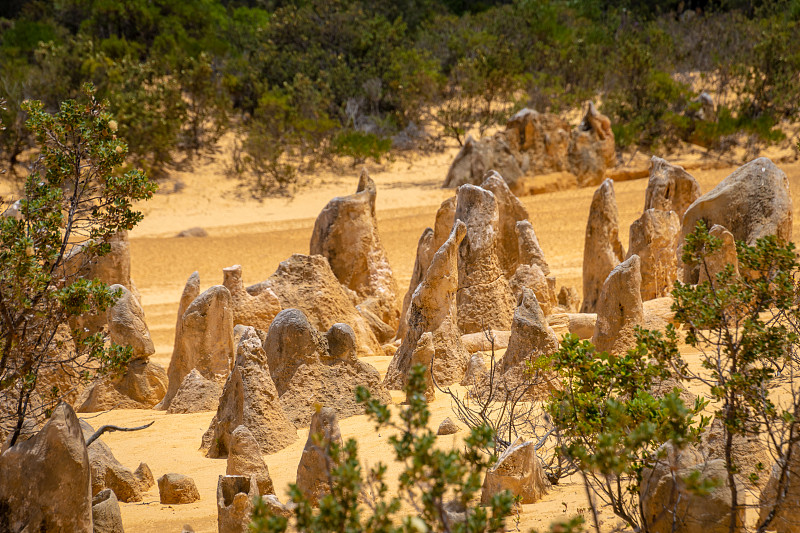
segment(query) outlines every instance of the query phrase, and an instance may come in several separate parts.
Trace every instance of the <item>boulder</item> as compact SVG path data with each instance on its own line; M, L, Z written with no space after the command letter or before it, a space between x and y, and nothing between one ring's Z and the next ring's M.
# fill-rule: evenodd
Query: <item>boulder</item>
M481 505L488 505L494 495L508 489L512 495L520 498L520 504L527 504L534 503L540 499L549 491L550 485L535 451L535 443L531 441L522 442L518 439L502 453L495 464L487 470L483 485L481 497Z
M275 490L267 466L262 457L258 443L252 433L245 425L236 428L231 434L226 473L229 476L251 476L255 479L259 495L274 494Z
M539 267L545 276L550 275L550 270L532 225L529 220L519 220L515 226L515 230L517 237L518 256L520 264L531 265L535 265Z
M224 382L232 367L234 354L233 323L233 304L230 291L222 285L213 286L199 295L199 278L195 273L189 278L179 305L179 312L174 349L168 371L169 383L167 392L159 407L167 410L184 379L193 369L197 369L203 377L211 381Z
M709 235L717 238L722 241L720 248L707 256L705 262L705 266L698 266L698 284L709 280L714 286L718 274L724 271L727 265L732 265L735 277L739 275L738 260L738 256L734 237L727 229L720 225L716 224L709 231Z
M465 184L479 185L489 170L497 170L511 185L522 176L523 172L516 157L517 152L510 145L504 132L499 132L493 136L479 140L468 136L449 169L443 187L448 188L455 188Z
M336 411L329 407L323 407L313 414L310 425L308 438L302 453L296 476L296 485L312 505L316 505L321 497L330 492L329 469L332 463L329 453L331 443L343 444Z
M224 280L223 284L231 294L232 303L233 321L234 326L239 325L249 326L266 331L274 318L282 309L279 299L271 289L265 290L256 296L252 296L245 290L242 278L242 265L234 265L223 269Z
M433 340L433 336L431 332L425 332L420 338L414 351L411 358L411 366L420 365L426 367L425 378L425 401L431 403L435 398L435 387L431 370L431 366L435 350ZM409 403L410 399L407 392L406 402Z
M677 328L680 324L675 321L675 314L672 310L672 306L675 300L670 296L657 298L643 302L644 323L643 328L651 330L665 332L668 325L671 324Z
M168 378L167 373L161 366L147 358L138 358L132 360L124 374L120 378L104 377L99 378L83 391L77 401L78 412L97 412L116 408L123 409L151 409L164 398L168 387Z
M0 509L4 509L0 522L5 529L12 531L51 531L92 532L92 498L89 459L79 422L72 408L62 401L54 410L50 418L37 434L6 449L0 455Z
M187 476L176 473L167 473L159 478L157 481L159 489L160 504L187 504L200 500L200 494L193 479Z
M493 194L497 203L499 216L498 223L499 235L497 241L497 252L500 268L507 278L513 275L521 261L521 254L517 226L521 223L525 223L529 226L527 209L510 190L506 182L501 175L494 171L490 171L480 186ZM526 234L526 245L530 244L534 249L526 249L525 253L529 255L539 254L537 258L543 260L543 256L536 240L535 234L531 235L534 242L530 242L531 234Z
M105 489L111 489L118 500L125 502L142 502L142 482L131 470L123 466L114 456L109 446L97 438L87 449L91 472L91 490L93 497ZM84 439L88 439L94 432L94 428L81 419L80 424Z
M355 391L358 386L364 386L377 398L387 402L391 401L389 394L382 385L379 372L372 366L359 360L357 356L357 341L353 331L347 324L335 324L326 332L319 332L300 309L286 309L277 316L267 333L265 346L266 362L282 406L289 419L299 428L308 424L315 404L333 407L342 418L363 414L365 408L355 400Z
M597 308L597 320L592 341L599 351L606 351L616 354L623 354L629 349L635 347L635 326L642 326L644 322L644 314L641 296L641 261L637 255L632 255L625 261L614 268L608 276L603 286Z
M134 472L134 476L139 482L139 487L141 492L146 492L150 490L155 484L155 480L151 471L149 467L146 463L141 462L137 468Z
M210 458L225 457L230 451L232 434L240 425L244 425L252 432L263 454L275 453L294 442L297 438L295 427L286 416L281 405L278 393L272 380L267 365L267 359L258 336L254 328L247 327L237 346L236 363L225 384L216 414L203 438L201 447Z
M262 496L262 502L266 507L268 515L275 516L279 516L288 519L292 517L297 506L293 502L289 502L286 504L281 503L275 494L269 494L265 496Z
M433 370L436 382L445 385L459 382L463 377L469 357L461 342L461 334L457 326L457 309L456 305L458 248L466 233L466 226L460 221L454 225L449 237L434 256L422 282L415 290L410 306L408 330L388 367L384 384L389 389L401 389L405 386L412 355L420 339L425 332L432 332L435 351Z
M197 369L194 369L186 376L178 389L167 410L167 414L174 414L191 413L215 410L219 404L219 400L222 393L222 387L218 382L206 379Z
M554 331L558 337L562 338L565 334L569 333L577 336L581 339L590 339L594 336L594 331L597 320L597 315L593 313L561 313L551 315L547 317L548 324Z
M133 359L146 359L155 353L155 348L145 321L144 312L137 298L123 285L115 284L109 288L113 291L118 291L122 293L113 306L107 310L107 318L110 341L121 346L130 346L133 351Z
M93 496L92 504L93 533L124 533L120 507L114 492L110 489L105 489Z
M675 211L664 211L651 208L645 211L640 218L633 222L630 228L628 258L632 255L639 255L641 262L641 272L642 276L641 295L644 301L669 295L677 278L677 258L676 253L680 231L680 220Z
M792 448L788 465L782 477L782 473L784 462L779 462L774 464L768 475L762 474L766 481L765 486L759 497L759 509L758 524L764 523L771 513L775 511L767 530L789 533L797 533L800 529L800 444L795 443ZM784 494L783 498L779 499L779 494ZM786 462L786 456L781 460Z
M614 136L609 119L597 111L593 103L589 102L586 113L580 125L571 132L567 156L569 171L576 176L579 187L593 186L601 183L605 177L606 169L613 167L616 161L616 154Z
M376 214L376 186L364 168L360 176L358 186L354 195L333 198L323 209L316 220L310 243L310 255L322 255L327 259L334 274L341 284L355 292L360 302L372 298L376 303L374 313L394 331L398 328L400 311L397 307L397 287L386 253L379 236Z
M447 416L440 424L437 431L437 435L449 435L457 433L461 429Z
M742 241L753 246L758 239L772 234L788 242L792 236L792 201L789 189L789 183L785 174L767 158L760 157L742 166L727 177L713 189L699 198L689 206L683 218L681 243L694 230L699 219L705 221L707 228L719 224L729 231L737 241ZM684 270L684 282L695 283L699 275L698 269L686 266Z
M614 267L624 260L625 253L619 238L618 214L613 185L612 181L607 179L598 187L593 196L586 231L583 261L583 304L581 308L581 313L591 313L596 311L601 291L606 278Z
M218 533L248 533L255 498L259 497L259 492L255 476L231 475L220 475L218 479L217 493Z
M461 336L462 343L466 351L471 354L480 351L484 351L488 352L493 349L498 350L507 348L511 331L503 331L493 330L489 332L491 338L488 338L486 332L466 334Z
M498 254L500 229L498 203L493 193L480 187L467 184L458 188L456 218L466 225L466 236L461 242L458 252L458 289L457 293L458 325L462 333L473 333L482 331L487 328L505 330L509 330L514 307L514 298L509 284L504 275Z
M270 289L277 295L284 310L293 308L301 310L316 329L325 331L337 323L348 324L356 334L358 357L382 354L380 344L372 331L356 308L345 287L341 285L333 272L327 259L320 255L307 255L295 254L280 264L276 272L265 281L247 288L247 292L254 296Z
M668 443L664 448L663 457L651 468L647 467L642 471L641 500L642 511L650 532L657 533L671 533L675 531L690 533L729 533L731 514L731 497L724 460L717 459L705 461L700 453L690 447L676 452ZM720 484L704 495L698 495L692 492L685 481L694 472L699 472L697 483L708 480L715 480ZM735 528L736 532L743 531L744 507L742 507L738 519L739 527Z
M661 211L673 211L682 219L688 207L700 197L700 186L696 180L680 166L671 164L657 156L653 156L650 164L649 177L645 195L645 203L644 210L655 209Z

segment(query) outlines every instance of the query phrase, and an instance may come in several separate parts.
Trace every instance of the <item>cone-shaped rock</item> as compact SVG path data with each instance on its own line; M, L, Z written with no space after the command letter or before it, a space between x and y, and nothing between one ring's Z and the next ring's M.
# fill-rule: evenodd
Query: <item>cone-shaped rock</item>
M678 274L676 251L680 234L680 219L674 211L665 211L654 209L648 209L630 226L628 256L637 255L641 258L641 273L642 277L641 294L644 301L666 296L670 294Z
M510 491L512 495L519 497L522 504L534 503L548 492L550 485L535 451L535 442L521 442L517 441L506 449L499 457L496 464L487 471L483 486L481 498L481 505L488 505L494 495L506 490Z
M313 414L306 443L298 466L296 480L297 486L313 505L317 504L320 498L330 492L329 462L328 449L331 443L343 444L337 415L334 409L327 407L323 407Z
M499 221L498 225L499 235L497 246L497 252L501 269L507 278L512 276L521 262L517 229L517 224L528 219L529 215L526 208L511 191L503 178L496 172L490 171L480 187L489 191L494 195L498 205Z
M530 289L525 289L519 305L515 310L508 347L498 366L499 373L505 373L512 369L520 370L518 366L526 361L535 359L540 356L552 355L559 349L559 342L555 333L549 325L539 305L535 295Z
M696 180L680 166L671 164L656 156L652 156L649 178L645 196L645 210L652 209L663 211L673 211L677 213L678 217L682 218L689 206L700 197L700 186Z
M274 487L267 466L262 457L259 445L252 433L247 427L242 425L236 428L231 435L230 446L227 462L226 475L254 476L260 495L275 494Z
M146 358L156 352L145 319L144 312L137 298L123 285L115 284L110 287L110 291L120 291L121 295L112 307L108 308L107 315L110 341L122 346L130 346L133 350L133 358Z
M425 392L425 398L428 403L432 402L435 398L435 387L431 372L431 365L435 351L432 333L426 332L420 338L412 355L411 362L411 366L420 365L426 367L425 378L426 387ZM407 401L409 400L407 393Z
M242 279L242 266L234 265L223 269L224 278L223 285L231 292L233 319L234 326L239 325L249 326L266 331L274 318L282 309L280 301L273 291L269 289L263 291L256 296L252 296L245 290Z
M597 310L597 320L594 331L593 342L599 351L606 351L616 354L623 354L629 349L635 347L635 337L634 330L635 326L644 326L644 314L641 296L641 261L637 255L633 255L625 261L614 268L607 278L602 290Z
M204 377L194 368L184 379L175 396L172 400L167 410L168 414L172 414L191 413L216 410L219 403L219 399L222 393L222 385L215 381L209 380Z
M604 282L611 270L624 259L625 253L619 238L618 212L612 180L607 179L598 187L593 196L586 230L583 260L583 303L581 313L590 313L595 312Z
M518 255L520 264L537 265L545 275L550 275L550 270L532 225L529 220L519 220L515 226L515 230L517 237Z

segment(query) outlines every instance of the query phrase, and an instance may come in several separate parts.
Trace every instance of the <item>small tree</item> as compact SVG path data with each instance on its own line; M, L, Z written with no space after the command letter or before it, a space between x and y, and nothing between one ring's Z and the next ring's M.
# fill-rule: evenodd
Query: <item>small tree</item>
M306 532L353 531L368 531L378 533L408 533L424 531L461 532L505 532L505 521L512 509L513 497L507 492L495 495L488 509L472 504L480 490L484 473L497 457L484 455L480 450L488 446L494 436L487 426L474 428L465 440L465 450L444 451L436 448L436 434L427 428L430 414L425 398L425 367L417 365L412 368L407 389L409 402L400 412L401 423L394 423L388 407L374 399L364 387L357 390L357 398L365 407L377 430L397 429L399 433L388 438L397 460L405 465L398 479L398 496L390 496L386 478L387 466L381 462L370 468L365 478L358 457L356 440L350 439L341 447L332 443L327 450L329 456L331 493L321 498L318 509L314 509L295 484L290 487L292 501L297 504L293 519L296 530ZM270 515L264 503L258 500L254 510L251 532L282 532L287 530L288 522L285 518ZM451 499L465 512L466 522L454 522L446 519L446 506ZM398 517L403 501L411 506L416 516Z
M70 318L107 309L118 297L107 285L96 280L81 279L66 268L65 262L74 248L81 246L83 261L89 261L110 251L108 241L119 231L132 229L144 216L133 209L133 202L151 198L156 186L138 169L120 175L114 171L125 161L128 146L116 136L118 125L106 111L106 104L95 99L94 88L88 85L84 87L86 102L66 101L54 115L45 112L40 101L27 101L23 107L29 115L27 126L33 132L40 154L25 184L23 196L13 205L14 214L5 211L12 199L4 199L0 209L6 216L0 217L0 378L0 392L11 417L11 446L16 442L27 416L42 414L66 393L57 387L45 390L39 379L45 372L65 372L77 377L91 378L91 372L112 372L122 369L132 355L129 347L107 346L102 333L85 337L73 331L76 349L65 356L60 349L59 330L63 330Z

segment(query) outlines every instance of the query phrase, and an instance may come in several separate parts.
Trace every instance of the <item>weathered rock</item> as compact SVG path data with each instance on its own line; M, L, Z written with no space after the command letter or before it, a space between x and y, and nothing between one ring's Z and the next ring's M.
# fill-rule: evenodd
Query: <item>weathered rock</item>
M681 243L685 239L686 235L693 232L699 219L705 221L707 227L720 224L729 231L737 241L742 241L752 246L759 238L771 235L775 235L788 242L792 235L792 203L788 180L785 174L767 158L762 157L745 164L727 177L713 189L696 200L687 210L683 219ZM699 274L698 269L687 266L684 270L684 282L695 283Z
M167 414L174 414L191 413L215 410L218 406L220 397L222 393L222 387L219 383L207 379L196 369L192 369L192 371L186 376L178 389L167 410Z
M460 220L454 225L449 237L434 256L422 282L416 289L412 298L409 314L409 328L391 362L383 384L389 389L401 389L405 385L412 355L421 336L426 332L432 332L435 351L433 370L436 382L445 385L459 382L463 377L469 357L461 342L461 334L457 326L457 316L456 305L458 248L466 233L466 226Z
M181 299L174 348L168 371L169 385L165 396L159 407L167 410L184 379L193 369L197 369L204 378L221 383L228 375L232 366L234 354L233 323L233 304L230 292L226 287L220 285L211 287L199 295L199 278L195 273L189 279Z
M593 338L593 342L599 351L606 351L616 354L623 354L629 349L635 346L635 326L642 326L644 321L644 314L641 296L641 261L637 255L633 255L612 270L603 286L597 308L597 318Z
M218 479L217 493L218 533L248 533L255 498L259 496L259 492L256 481L255 476L231 475L220 475Z
M432 402L435 398L435 387L431 370L431 366L435 350L433 342L433 336L431 332L425 332L420 338L414 351L411 358L411 366L420 365L426 367L425 378L425 398L427 402ZM410 399L407 393L407 404Z
M512 371L520 374L519 366L529 360L535 360L537 357L551 355L559 349L559 342L554 332L549 326L533 291L525 288L519 305L515 311L507 350L498 365L498 371L502 374Z
M769 514L775 510L774 516L767 529L771 531L777 531L783 533L797 533L800 529L800 480L800 445L794 444L789 462L784 476L781 475L785 462L774 463L768 474L762 472L761 477L767 478L765 486L759 497L759 509L758 524L762 523L767 519ZM785 492L785 496L779 501L779 495Z
M208 236L208 232L204 228L200 227L193 227L185 230L180 231L176 236L178 238L203 238Z
M664 332L669 324L677 327L680 324L675 321L675 315L671 308L674 302L672 296L667 296L643 302L644 323L643 328L651 330Z
M523 173L516 158L516 152L509 144L503 132L499 132L493 136L479 140L468 136L448 171L443 187L448 188L454 188L466 184L479 185L489 170L496 170L507 180L509 184L513 184Z
M240 425L244 425L252 432L263 454L275 453L289 445L297 439L296 430L284 413L278 394L267 367L267 360L259 338L254 328L247 327L237 346L236 363L225 384L216 414L203 438L201 449L207 450L207 456L212 458L227 456L230 450L232 434Z
M77 412L97 412L114 408L125 409L150 409L160 402L164 397L167 390L168 377L166 371L158 364L146 358L138 358L130 362L126 371L120 378L100 378L82 392L76 403L79 407Z
M568 170L567 153L569 145L570 129L569 124L559 116L554 114L541 113L525 108L514 115L507 123L506 135L512 148L520 152L523 162L522 166L526 173L537 175L559 172Z
M349 325L356 333L358 355L362 357L381 353L380 345L372 331L355 307L353 302L334 274L327 259L323 256L295 254L280 264L276 272L265 281L247 288L247 292L255 296L270 288L277 295L284 310L293 308L301 310L316 329L325 331L338 322Z
M691 408L695 403L697 396L689 391L682 383L672 378L665 378L667 379L655 380L649 389L649 391L654 398L663 398L666 394L671 393L677 390L679 398L682 400L685 406Z
M497 251L500 267L506 277L513 275L521 261L521 254L526 252L530 263L531 255L538 255L537 259L544 259L531 226L530 233L523 237L519 237L517 226L522 223L530 227L528 211L519 200L510 190L506 182L501 175L494 171L490 171L481 184L481 188L490 191L494 196L498 206L498 225L499 235L497 241ZM519 242L524 238L526 245L530 245L531 249L521 250Z
M645 195L645 203L644 210L654 209L662 211L675 211L681 220L688 207L700 197L700 186L696 180L680 166L671 164L654 155L651 160L648 183Z
M495 464L487 471L482 488L481 505L488 505L494 495L506 490L510 491L512 495L520 497L520 503L525 504L533 503L537 501L548 492L550 485L535 451L535 443L530 441L524 443L518 440L502 453Z
M344 324L335 324L325 333L320 332L311 324L302 311L295 309L286 309L277 316L267 334L265 348L267 365L286 415L298 428L308 424L315 404L333 407L342 418L363 413L363 406L355 401L355 389L359 386L365 386L376 398L389 402L390 395L382 386L379 371L358 359L356 349L356 338L351 328Z
M557 301L558 305L565 313L577 313L580 309L581 302L578 290L573 287L562 286L557 296Z
M93 496L108 488L112 490L118 500L125 502L137 502L142 501L142 480L135 475L132 471L121 464L115 457L109 446L97 438L87 449L91 472L91 490ZM84 439L88 439L94 432L94 428L85 421L81 420L80 425L83 433Z
M567 333L575 335L582 339L590 339L594 336L594 331L597 319L597 315L593 313L560 313L547 316L548 324L554 331L558 337L562 337Z
M461 341L466 351L471 354L480 351L490 351L493 349L498 350L507 348L510 336L510 331L503 331L493 330L490 332L491 338L487 338L486 332L466 334L461 336Z
M618 214L613 185L613 181L606 179L595 192L592 201L586 231L583 261L583 303L581 313L591 313L596 311L601 291L606 278L613 268L624 259L625 253L619 238Z
M92 532L92 499L89 460L79 422L72 408L62 401L55 409L50 419L37 434L25 441L20 441L0 454L0 507L3 511L2 524L5 529L12 531L57 531Z
M447 416L440 424L437 431L437 435L450 435L458 432L461 429Z
M592 186L601 183L605 176L606 169L614 166L616 157L614 135L608 118L597 111L593 103L589 102L585 116L579 126L571 132L568 154L569 171L576 175L578 187Z
M551 273L532 225L529 220L519 220L515 226L515 230L517 237L518 255L520 264L535 265L539 267L546 277Z
M556 305L556 297L548 279L538 265L520 264L513 276L509 281L509 285L512 291L514 297L518 302L522 297L524 290L531 290L535 295L545 315L549 315L553 312Z
M253 476L257 485L259 494L263 495L276 493L267 466L262 457L258 443L252 433L247 427L242 425L236 428L231 435L228 454L226 474L230 476Z
M282 309L279 299L271 289L265 290L256 296L252 296L245 290L242 279L242 265L234 265L223 269L224 279L223 284L229 291L231 295L234 326L238 325L251 326L258 329L267 330L273 319Z
M767 444L757 436L745 436L736 433L733 437L731 451L733 463L737 468L736 476L744 487L752 489L756 487L758 491L764 488L769 479L769 468L772 461ZM725 460L725 450L727 435L723 421L715 417L711 424L701 435L701 442L698 446L698 450L702 453L706 459L718 459ZM754 473L757 478L756 482L749 481Z
M514 298L508 282L504 276L498 255L499 213L497 200L491 192L479 187L467 184L458 188L456 218L466 224L466 235L459 246L458 263L457 319L459 328L462 333L473 333L482 331L487 328L505 330L510 329L514 306Z
M467 369L463 378L460 383L463 386L469 387L482 385L489 375L489 371L483 357L480 353L473 353L470 358Z
M455 215L457 204L457 196L452 196L442 202L436 213L434 227L434 233L433 248L431 254L431 258L441 247L448 238L455 223ZM424 268L423 274L428 269Z
M297 507L292 501L286 504L281 503L275 494L270 494L262 497L262 500L267 509L267 514L274 516L280 516L288 519L292 517L294 509Z
M430 228L426 228L423 232L418 242L414 267L408 289L404 297L396 338L401 339L406 334L408 325L408 315L412 296L417 287L422 281L436 250L433 246L434 236L434 230Z
M145 462L141 462L133 474L139 483L139 487L141 492L146 492L155 485L155 480L151 471L149 467Z
M115 303L107 311L108 328L111 341L121 346L130 346L133 351L133 359L147 358L156 352L145 319L144 312L137 298L123 285L115 284L109 288L113 291L120 291L121 295Z
M391 340L395 337L396 330L381 320L381 318L368 307L368 302L374 302L374 299L356 306L356 308L377 339L379 343L384 344Z
M167 473L158 479L159 495L161 504L185 504L192 503L200 499L200 494L193 479L187 476L176 473Z
M739 273L738 264L738 258L734 236L728 230L722 226L715 224L709 231L710 235L721 240L722 244L720 248L707 256L705 262L705 267L701 266L698 269L698 284L708 280L715 286L717 275L724 271L728 264L733 266L734 275L738 277Z
M93 497L92 502L92 511L93 529L94 533L124 533L124 531L119 503L115 494L111 489L105 489Z
M680 220L676 212L653 209L647 209L641 217L632 223L630 228L628 257L634 254L640 256L642 277L641 296L644 301L669 295L677 278L677 258L676 253L680 231Z
M655 533L669 533L676 531L691 533L725 533L729 531L731 515L731 497L724 460L704 461L702 455L689 447L677 452L669 445L665 445L664 457L652 468L645 468L642 474L641 503L644 517L647 522L649 530ZM709 480L717 480L719 484L707 494L701 496L693 493L683 480L696 471L700 472L698 482ZM743 531L744 507L736 521L740 524L734 531ZM674 524L673 517L678 521Z
M297 470L296 485L314 506L326 494L330 491L329 470L332 463L328 451L331 443L343 444L336 411L329 407L323 407L313 414L307 440Z

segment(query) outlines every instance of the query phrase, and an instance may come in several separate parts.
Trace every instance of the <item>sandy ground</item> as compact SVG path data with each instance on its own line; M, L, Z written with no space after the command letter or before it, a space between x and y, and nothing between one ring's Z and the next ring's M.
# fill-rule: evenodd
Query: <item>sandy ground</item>
M147 217L131 234L132 275L143 299L145 314L158 351L153 359L166 367L171 354L178 301L186 280L195 269L200 272L201 290L222 282L222 268L241 263L246 284L261 281L275 271L279 262L294 253L307 253L314 219L330 197L352 193L357 183L358 168L342 176L322 175L317 186L301 191L293 200L271 199L260 202L237 195L235 183L224 177L224 164L214 159L193 172L174 174L161 191L173 190L177 180L185 185L176 192L161 192L142 208ZM114 433L103 436L119 461L133 469L142 461L147 462L156 478L171 471L192 476L198 485L202 500L189 505L160 505L156 486L146 494L142 503L120 504L126 532L178 532L183 524L190 524L197 532L216 531L216 488L218 476L225 473L226 460L205 458L198 450L202 434L208 428L213 412L168 416L159 411L131 411L117 410L89 419L95 427L108 423L132 426L155 420L154 426L134 434ZM433 224L436 208L453 192L438 188L456 151L452 150L411 162L401 159L381 169L369 169L377 184L379 229L402 294L407 288L414 262L417 241L424 228ZM563 191L522 198L558 285L580 287L585 226L594 189ZM564 482L537 503L523 506L520 528L545 528L551 521L576 514L587 505L582 486L577 480ZM386 433L377 434L364 415L341 420L343 438L357 437L363 461L368 464L391 457ZM308 430L302 428L294 445L265 458L280 498L285 501L287 485L293 480ZM616 183L622 241L627 249L628 227L641 213L647 179ZM800 219L800 163L781 163L795 193L795 227ZM693 172L706 192L733 170L729 168ZM449 399L440 394L432 405L431 427L435 428L447 416L452 416ZM209 230L206 238L174 238L178 231L199 225ZM365 358L383 373L390 362L388 357ZM458 445L463 433L439 439L442 446ZM613 520L609 512L600 517L607 528ZM394 401L399 404L403 395L394 393ZM399 469L399 465L391 465L390 476Z

